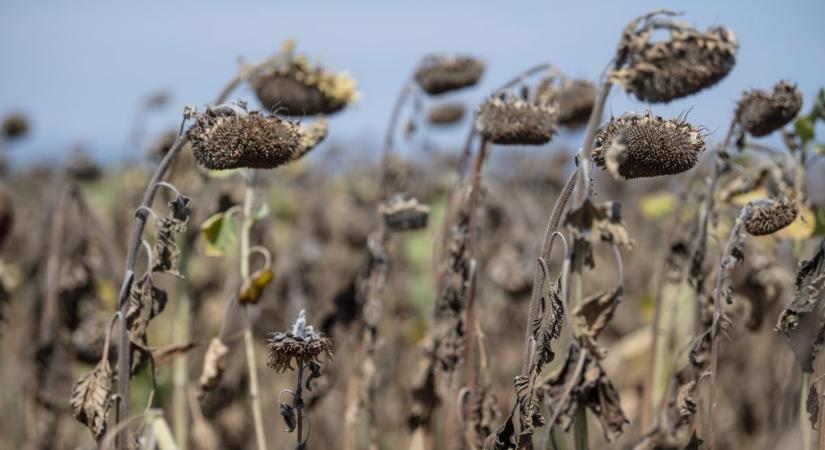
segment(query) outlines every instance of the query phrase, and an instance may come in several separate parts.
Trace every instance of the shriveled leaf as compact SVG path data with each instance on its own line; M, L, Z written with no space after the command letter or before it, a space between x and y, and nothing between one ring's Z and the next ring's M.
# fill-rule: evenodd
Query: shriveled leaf
M564 320L564 310L559 290L561 284L555 283L547 294L542 295L539 304L539 313L532 323L532 331L536 344L536 371L540 372L543 366L553 361L555 355L551 347L552 341L560 336L561 330Z
M134 344L132 350L132 374L136 372L148 356L144 349L147 344L147 332L150 321L164 310L167 302L167 296L166 292L155 286L150 274L148 274L132 284L130 292L129 301L126 317L126 322L130 341Z
M173 200L169 202L169 206L171 213L170 218L175 221L174 231L181 233L186 231L191 214L191 200L189 197L182 195L177 195Z
M513 421L513 414L512 411L503 424L493 433L486 437L481 450L510 450L515 449L515 429Z
M809 392L806 401L806 411L808 414L808 418L810 423L813 430L817 430L817 424L819 416L819 395L816 387L816 383L811 383L809 388Z
M210 342L207 348L204 358L204 362L202 372L199 381L200 390L202 395L206 392L213 390L219 384L225 369L225 360L230 348L218 337L214 337Z
M565 224L571 232L575 240L582 239L594 244L599 241L615 244L627 248L632 248L634 244L622 222L621 213L621 205L616 202L606 202L598 205L587 198L581 206L570 211L567 216Z
M695 430L692 434L688 443L684 448L684 450L700 450L701 446L704 442L704 441L697 436L696 432Z
M823 239L814 257L801 263L797 275L795 284L794 299L791 303L780 315L776 328L785 335L804 372L813 373L813 362L819 350L825 341L825 320L821 312L821 294L825 288L825 239Z
M595 339L607 325L621 300L622 288L620 287L611 292L605 292L594 295L587 298L575 309L573 313L578 329L585 335Z
M244 281L241 291L238 298L239 303L243 305L248 304L256 304L262 295L265 288L275 277L274 272L268 269L262 269L254 272L248 279Z
M105 355L92 371L80 378L72 388L70 403L74 417L89 428L96 440L106 433L106 421L110 403L112 370Z
M280 403L280 413L282 417L287 428L285 431L290 433L293 432L296 426L296 416L294 410L291 406L284 403Z
M158 217L156 224L156 229L157 233L154 248L154 263L152 269L153 272L158 272L167 273L174 276L182 277L176 267L178 258L180 253L173 233L179 225L174 218L167 217Z

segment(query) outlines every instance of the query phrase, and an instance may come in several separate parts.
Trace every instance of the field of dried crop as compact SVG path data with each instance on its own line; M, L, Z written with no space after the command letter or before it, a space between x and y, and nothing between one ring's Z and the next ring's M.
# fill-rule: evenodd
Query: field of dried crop
M812 186L825 144L816 132L825 120L825 90L805 99L792 78L766 86L744 86L725 123L693 123L688 110L675 118L657 116L656 106L690 96L697 108L736 67L740 42L725 25L691 24L691 17L662 9L632 19L609 46L616 51L603 73L578 78L547 61L517 69L479 104L459 102L450 93L474 90L494 61L467 54L430 54L411 64L389 117L377 160L350 151L327 135L359 99L359 84L345 71L316 62L299 42L288 41L265 60L243 63L209 105L175 105L163 94L145 98L145 114L163 105L181 111L179 124L144 145L142 163L104 167L78 151L64 166L34 166L0 173L0 449L335 449L348 450L825 449L825 358L818 357L825 337L825 208ZM13 151L39 118L13 111L2 118L1 151ZM460 127L467 138L459 148L439 145L433 130ZM633 111L605 111L610 95L628 95L639 101ZM579 132L575 149L553 142L556 135ZM526 146L542 146L547 152L524 154Z

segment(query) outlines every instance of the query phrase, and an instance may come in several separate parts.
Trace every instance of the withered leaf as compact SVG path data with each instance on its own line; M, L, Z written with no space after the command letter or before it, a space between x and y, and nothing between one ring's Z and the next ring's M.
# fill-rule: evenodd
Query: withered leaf
M71 393L70 403L74 417L89 428L96 440L106 433L106 421L110 403L112 370L105 356L93 370L80 378L73 387Z
M210 342L207 348L204 358L204 362L202 372L199 381L200 390L202 395L206 392L213 390L219 383L225 369L225 360L230 348L218 337L214 337Z
M176 268L177 260L180 254L173 232L177 224L175 220L169 217L158 217L156 221L156 230L157 234L154 249L154 263L151 271L166 273L178 277L183 277Z
M683 384L678 388L674 406L679 419L678 422L679 425L687 425L690 421L697 410L697 405L695 396L697 384L694 379Z
M597 204L587 198L581 206L570 211L565 220L565 224L572 234L575 240L580 239L593 243L600 241L613 244L627 248L632 248L634 244L622 222L621 213L621 205L616 202L608 202Z
M685 447L684 450L699 450L704 441L698 437L695 431L692 434L688 443Z
M510 450L515 449L515 440L514 442L515 428L513 422L513 411L509 415L505 421L496 431L485 438L482 448L482 450Z
M594 295L587 298L575 309L573 313L578 329L585 335L595 339L606 326L614 314L617 307L620 302L623 289L620 286L611 292L605 292Z
M282 417L287 428L286 432L293 432L296 426L296 418L294 410L291 406L284 403L280 403L280 413Z
M169 202L169 207L171 211L171 218L174 223L172 229L178 233L186 232L191 214L191 199L184 195L177 195L173 200Z
M310 361L307 366L309 370L309 374L305 382L305 388L309 391L311 391L311 382L315 379L319 378L322 376L320 364L314 361Z
M565 363L558 372L549 378L543 387L546 393L545 400L551 408L558 407L561 411L556 422L566 430L572 425L574 412L580 407L587 407L596 417L600 423L606 440L611 443L623 432L624 428L629 422L621 408L618 392L608 378L597 357L586 347L579 348L572 344ZM580 357L580 352L585 352L583 370L577 372L575 368ZM574 387L568 398L562 398L566 392L566 388L572 382Z
M238 298L238 302L243 305L250 304L255 304L259 301L264 289L268 286L270 282L274 280L275 276L274 272L268 269L261 269L254 272L249 278L245 280Z
M816 383L811 383L806 401L806 411L808 414L809 421L813 430L818 430L817 425L819 414L820 405L819 404L819 395L816 387Z
M814 358L825 341L825 320L821 311L821 294L825 288L825 239L823 239L814 257L801 263L796 278L794 300L781 314L778 320L777 329L785 335L803 371L807 373L813 372L813 366Z
M532 330L533 336L536 342L536 359L535 363L536 367L535 371L540 372L544 365L553 361L555 355L551 348L552 341L560 336L561 330L564 320L564 311L560 295L560 283L555 283L547 294L541 296L539 304L539 311L537 316L532 323Z
M126 316L126 320L130 341L134 344L132 350L132 373L134 374L148 356L142 348L147 345L147 331L150 321L164 310L167 300L166 292L155 286L150 274L147 274L131 286L129 301L129 305Z

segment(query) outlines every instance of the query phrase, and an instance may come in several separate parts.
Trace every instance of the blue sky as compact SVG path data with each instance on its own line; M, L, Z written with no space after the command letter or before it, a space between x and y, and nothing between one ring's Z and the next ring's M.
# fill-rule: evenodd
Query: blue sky
M421 56L430 52L469 53L485 59L489 68L479 89L459 95L474 104L513 73L547 60L573 76L596 78L611 56L621 30L629 19L650 9L666 7L685 12L684 18L702 29L718 23L733 29L741 45L734 71L714 89L667 105L652 105L653 112L671 117L691 108L690 120L711 130L723 129L742 89L770 86L782 77L797 82L808 100L825 81L825 40L820 33L825 16L825 0L789 2L754 0L748 2L714 1L552 1L530 2L421 0L412 2L360 1L227 2L183 0L156 2L71 1L0 1L0 115L17 109L26 112L33 120L33 135L10 150L14 163L64 156L73 144L84 143L94 155L110 162L143 155L127 144L137 106L145 94L162 89L173 94L170 107L154 116L148 127L156 132L176 123L183 104L205 105L236 71L238 56L253 62L274 52L285 38L295 38L299 50L322 59L331 68L349 70L357 80L363 97L358 105L332 118L331 139L346 143L378 143L397 90ZM649 108L616 90L607 107L614 114ZM446 133L443 142L460 142L460 133Z

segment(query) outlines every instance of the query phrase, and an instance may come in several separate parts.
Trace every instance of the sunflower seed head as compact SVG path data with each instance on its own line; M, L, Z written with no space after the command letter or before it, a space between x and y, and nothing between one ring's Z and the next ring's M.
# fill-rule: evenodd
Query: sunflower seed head
M299 116L324 114L328 115L340 111L359 99L355 81L345 72L331 72L318 65L311 64L305 55L295 55L288 51L288 60L254 75L251 84L258 98L266 109L288 116Z
M618 165L618 174L627 179L678 174L694 167L704 147L704 137L699 129L679 119L667 120L649 113L641 115L631 113L618 118L611 118L607 125L602 128L596 137L593 160L598 167L605 169L614 163ZM624 145L623 151L619 153L620 158L611 158L610 149L619 144Z
M307 324L305 311L302 310L292 327L291 331L273 333L267 343L268 351L267 366L280 373L293 369L292 362L305 365L320 364L320 354L326 354L330 359L334 356L333 352L332 341L322 333L315 331L313 327Z
M425 59L417 69L414 76L416 82L428 95L436 95L472 86L478 82L484 72L485 66L480 60L467 56L450 57L441 55L436 55Z
M301 141L301 145L300 147L293 157L293 160L297 160L302 158L319 145L328 135L328 122L322 118L305 127L300 127Z
M2 135L7 138L17 138L25 136L29 130L29 123L26 117L19 113L13 113L8 115L3 119L1 128L2 130Z
M555 133L558 113L554 106L546 104L539 104L507 96L505 98L493 97L487 100L479 109L475 125L476 129L481 136L491 143L507 145L540 145L549 142Z
M767 135L789 123L800 111L802 104L802 96L794 84L783 81L776 83L772 92L756 89L744 93L737 107L737 119L752 136L758 137Z
M724 27L711 27L706 32L701 32L690 26L671 24L670 29L671 34L669 39L651 43L652 29L644 29L631 38L639 41L627 46L628 53L628 65L610 74L610 80L620 85L626 90L632 93L640 100L650 102L667 102L694 94L717 83L727 75L734 65L738 44L732 31Z
M442 126L454 124L461 121L465 113L465 108L463 104L451 102L452 103L444 103L429 109L427 119L430 124Z
M302 136L299 125L274 117L266 117L257 113L221 114L209 110L199 116L195 124L190 128L189 133L194 155L199 164L206 169L219 170L242 168L271 169L291 161L302 145Z
M797 203L789 198L782 198L778 200L774 199L768 199L752 203L752 207L751 212L744 222L745 228L749 234L756 236L767 235L778 231L786 227L796 220L799 213L799 209Z
M393 231L401 231L421 229L427 226L429 214L429 207L420 203L416 198L407 196L402 194L396 194L387 201L379 206L379 211L382 215L386 226Z
M554 84L554 78L547 78L540 83L536 89L536 102L540 104L555 104L558 110L558 120L561 125L569 127L577 127L585 124L588 120L595 103L596 93L596 88L590 81L581 79L566 79L558 85Z

